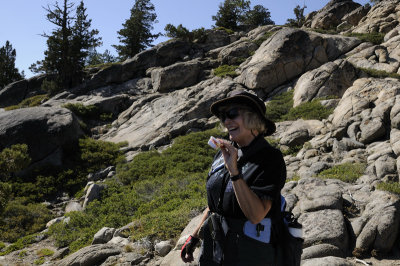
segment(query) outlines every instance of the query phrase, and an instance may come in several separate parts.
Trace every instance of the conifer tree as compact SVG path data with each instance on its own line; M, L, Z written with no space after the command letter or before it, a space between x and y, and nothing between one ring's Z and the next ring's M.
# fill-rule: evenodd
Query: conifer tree
M300 28L304 23L305 22L304 9L307 8L304 4L303 8L298 5L293 9L296 19L287 19L287 21L286 25L292 27L296 27Z
M122 24L123 28L118 31L118 37L120 41L121 45L113 45L122 60L132 57L146 48L151 46L152 41L157 38L161 34L152 34L150 30L153 30L153 23L157 23L155 9L154 5L148 0L135 0L135 3L131 10L131 14L130 18L126 20L124 24Z
M242 20L241 18L242 23L246 25L257 26L268 25L273 24L275 23L271 20L271 16L269 10L261 5L255 5L254 8L246 12Z
M18 70L15 66L16 54L16 50L12 48L12 46L8 40L7 39L5 46L1 47L0 50L0 89L4 87L5 85L23 78L23 75L20 74Z
M237 29L245 14L249 11L250 7L250 1L242 0L226 0L219 5L219 9L216 15L211 17L213 21L214 19L216 27L222 27L233 30Z
M57 3L52 7L43 8L48 12L47 16L47 20L56 26L50 35L44 34L42 36L47 38L47 49L45 52L45 59L36 63L31 65L30 70L36 73L44 72L47 73L54 73L58 75L57 83L60 89L67 89L80 82L85 59L88 54L88 50L92 47L99 46L101 38L97 38L98 30L90 30L91 20L87 20L86 10L82 0L76 11L75 17L71 15L74 4L69 2L69 0L64 0L62 8Z

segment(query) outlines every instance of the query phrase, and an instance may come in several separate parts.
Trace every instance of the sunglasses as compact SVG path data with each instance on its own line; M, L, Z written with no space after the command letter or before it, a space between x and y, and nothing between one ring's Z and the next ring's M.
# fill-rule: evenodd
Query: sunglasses
M225 122L226 118L228 118L232 120L237 118L240 115L239 108L235 107L220 113L219 115L219 119L223 122Z

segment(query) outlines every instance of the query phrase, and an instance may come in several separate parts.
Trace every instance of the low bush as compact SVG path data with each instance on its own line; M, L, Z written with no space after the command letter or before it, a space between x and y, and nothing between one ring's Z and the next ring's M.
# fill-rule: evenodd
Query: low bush
M217 27L213 29L215 30L219 30L224 31L228 34L234 34L234 31L231 29L230 29L223 27Z
M266 32L262 37L254 41L253 41L256 45L261 46L262 43L271 37L274 33L275 32Z
M337 35L339 32L336 31L336 29L309 29L312 31L323 34Z
M333 167L329 169L323 171L318 174L317 177L327 179L338 179L345 182L350 183L352 183L356 181L364 172L366 167L365 164L357 163L343 163L345 164L336 165Z
M1 239L9 242L13 242L24 236L35 233L44 229L47 222L53 218L50 211L42 204L38 203L27 203L28 201L23 198L18 198L9 201L0 218L0 231Z
M319 100L315 99L310 102L306 102L299 105L295 107L290 109L289 112L281 117L282 120L296 120L301 118L306 120L315 119L320 120L328 118L329 115L333 113L333 109L331 108L327 108L321 104Z
M6 182L14 172L20 171L26 168L30 164L31 160L28 154L28 146L25 144L16 144L8 148L3 149L0 153L0 181Z
M373 33L348 33L344 35L350 37L355 37L359 39L364 42L369 42L375 44L373 45L378 45L382 43L384 40L384 38L385 34L383 33L371 32Z
M270 119L276 122L281 121L283 116L288 113L291 108L293 108L293 91L289 91L283 93L279 95L274 96L266 105L266 116Z
M36 235L34 234L35 235L30 235L23 237L19 239L14 243L8 246L3 250L5 251L0 252L0 256L3 256L15 251L23 249L29 245L35 242Z
M238 66L236 65L221 65L213 70L213 72L215 76L224 77L228 76L230 77L234 77L238 76L238 73L234 70L238 68Z
M40 265L44 264L45 260L45 258L44 257L40 257L40 258L35 260L34 263L36 265Z
M396 73L391 73L389 72L372 69L364 68L358 68L361 70L369 75L369 76L377 78L386 78L388 77L393 78L400 79L400 75Z
M66 159L64 167L47 167L34 169L31 174L22 177L16 176L9 180L8 183L0 182L0 197L5 197L8 201L0 205L4 209L0 219L0 239L12 242L25 235L37 232L43 229L45 224L53 217L44 205L37 203L52 199L64 192L73 195L82 189L87 184L87 176L89 172L96 171L115 164L124 160L119 148L127 143L116 144L90 139L81 139L79 144L69 146L65 151L65 157Z
M98 106L92 105L88 105L86 106L80 103L68 103L61 106L68 109L72 111L74 114L83 119L95 120L108 121L113 117L112 113L106 113L101 111Z
M377 189L390 192L395 194L400 195L400 183L388 182L382 182L377 185Z
M40 257L52 256L54 253L54 251L53 250L46 248L42 248L44 249L41 249L37 251L37 255Z
M49 96L46 94L41 94L43 95L38 95L25 99L22 101L17 105L9 106L3 109L7 110L5 111L11 110L23 108L39 106L41 103L49 99Z
M207 172L215 152L206 144L210 135L218 136L222 133L216 129L203 132L192 133L175 139L172 146L160 153L156 151L150 151L139 154L129 163L120 163L117 167L117 180L111 180L107 182L107 188L103 190L101 199L90 203L85 212L74 212L67 214L70 218L70 223L59 223L50 227L49 232L56 240L58 246L69 246L72 252L91 243L94 234L104 226L117 228L133 221L135 225L132 231L134 240L146 236L162 238L173 238L178 236L194 213L198 213L206 206L205 187Z

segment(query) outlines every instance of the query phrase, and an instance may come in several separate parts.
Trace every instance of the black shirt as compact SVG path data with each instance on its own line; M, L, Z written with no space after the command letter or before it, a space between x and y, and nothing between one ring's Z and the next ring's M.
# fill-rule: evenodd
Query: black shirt
M285 183L286 175L286 166L281 152L277 149L271 146L263 137L259 135L247 146L239 149L238 169L243 174L243 178L252 191L262 199L271 199L273 203L271 209L267 215L268 216L280 208L280 192ZM207 192L208 205L211 212L216 212L226 217L235 218L246 218L239 206L233 189L233 185L229 178L229 173L224 164L222 152L218 151L214 158L207 182L206 186ZM224 190L222 198L220 197L222 190Z

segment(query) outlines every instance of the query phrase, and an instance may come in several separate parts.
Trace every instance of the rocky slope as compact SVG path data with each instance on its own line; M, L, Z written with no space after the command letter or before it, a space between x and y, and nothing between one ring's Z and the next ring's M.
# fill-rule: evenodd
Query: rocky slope
M122 63L100 70L95 69L84 83L45 102L38 108L0 112L0 135L21 137L27 143L35 143L35 139L48 139L50 133L54 140L40 145L48 148L32 152L37 162L45 160L71 139L77 139L81 134L71 113L60 106L66 103L94 104L102 110L114 113L117 117L110 127L102 126L92 129L97 138L114 142L129 141L126 156L130 159L137 152L166 145L175 137L189 132L213 127L216 121L208 111L209 103L226 96L229 91L238 88L249 89L268 101L272 96L293 89L294 105L329 96L337 97L323 102L335 108L333 114L323 121L309 120L279 122L274 138L287 147L304 145L298 154L285 156L289 178L300 177L297 181L288 182L283 191L293 212L298 216L304 227L303 265L356 265L355 255L363 254L376 265L396 265L397 259L391 257L399 247L400 198L396 195L375 188L380 181L400 181L400 80L395 78L374 78L364 70L369 69L400 75L400 0L386 0L368 9L348 0L332 1L319 11L309 14L302 30L276 26L266 26L230 35L223 31L209 31L205 43L190 43L179 40L172 40L145 51ZM153 243L147 240L131 243L121 232L130 228L104 228L96 234L92 245L51 264L65 265L184 265L179 258L179 247L197 220L188 225L177 244L170 240ZM11 84L0 92L0 107L14 104L27 97L39 93L38 78ZM319 179L314 176L322 171L344 163L361 163L367 165L363 175L353 184L333 179ZM343 33L363 33L378 32L385 35L383 44L377 45L339 34L331 35L314 32L309 28L328 29L334 28ZM222 64L239 64L236 78L215 77L211 70ZM0 264L31 263L26 259L22 262L15 252L0 258ZM0 149L15 143L14 138L1 137ZM92 183L87 189L88 201L99 189ZM34 136L26 133L33 126L44 128ZM266 33L274 33L258 47L257 40L263 40ZM109 169L99 175L106 177L113 169ZM68 132L68 137L50 132ZM128 244L133 246L129 253L124 247ZM62 258L62 249L53 258ZM367 257L372 255L378 256L382 261ZM33 115L22 115L24 111ZM70 208L77 204L71 203Z

